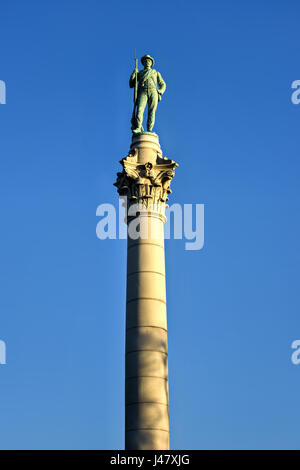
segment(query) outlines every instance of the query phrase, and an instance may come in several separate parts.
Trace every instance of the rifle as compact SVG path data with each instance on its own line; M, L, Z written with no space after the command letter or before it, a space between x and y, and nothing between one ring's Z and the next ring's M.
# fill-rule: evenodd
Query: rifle
M137 84L138 66L138 60L136 57L136 47L135 49L135 77L134 96L134 104L131 121L132 126L132 130L135 129L136 125L136 113L137 95Z

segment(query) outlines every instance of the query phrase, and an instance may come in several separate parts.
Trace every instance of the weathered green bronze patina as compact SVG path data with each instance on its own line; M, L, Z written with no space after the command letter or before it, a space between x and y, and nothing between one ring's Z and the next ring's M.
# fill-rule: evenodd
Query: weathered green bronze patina
M132 130L134 134L145 132L142 125L143 121L143 116L146 105L148 104L147 132L152 132L155 120L155 114L158 103L161 99L162 94L165 93L166 85L160 73L152 68L154 65L154 60L150 55L146 55L141 58L141 62L144 67L144 69L140 71L136 67L131 76L129 82L129 86L132 88L137 87L137 90L135 94L134 106L134 110L131 122L132 124Z

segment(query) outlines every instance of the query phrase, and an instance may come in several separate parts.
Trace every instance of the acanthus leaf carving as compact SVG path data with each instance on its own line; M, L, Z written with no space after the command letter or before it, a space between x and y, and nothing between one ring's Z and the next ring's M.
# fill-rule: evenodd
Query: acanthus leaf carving
M147 208L157 205L165 204L168 200L168 196L171 192L170 183L175 174L175 169L178 165L175 161L164 158L157 158L156 165L149 162L141 164L137 161L137 155L130 155L120 161L123 167L123 171L117 173L117 180L114 184L118 189L119 194L129 198L129 203L141 203Z

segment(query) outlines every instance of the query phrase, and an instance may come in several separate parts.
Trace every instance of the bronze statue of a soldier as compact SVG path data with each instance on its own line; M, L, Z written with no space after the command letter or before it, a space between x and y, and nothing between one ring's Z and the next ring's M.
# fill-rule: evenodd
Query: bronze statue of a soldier
M155 114L158 103L161 99L162 94L165 93L166 85L159 72L153 69L154 64L154 60L150 55L146 55L141 58L141 62L144 67L144 69L138 72L137 65L129 80L129 85L131 88L135 88L134 107L133 115L131 120L133 133L137 134L144 131L142 124L143 122L143 116L146 105L148 104L147 132L152 132L155 120Z

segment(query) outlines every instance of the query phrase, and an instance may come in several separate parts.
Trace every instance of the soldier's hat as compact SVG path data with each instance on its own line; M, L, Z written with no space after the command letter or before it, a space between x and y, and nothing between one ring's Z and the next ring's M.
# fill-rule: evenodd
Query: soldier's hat
M155 62L154 59L154 58L147 54L148 55L144 55L141 59L141 63L144 65L146 64L144 63L146 59L150 59L152 62L152 67L153 67Z

